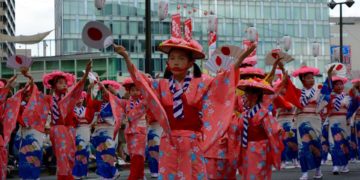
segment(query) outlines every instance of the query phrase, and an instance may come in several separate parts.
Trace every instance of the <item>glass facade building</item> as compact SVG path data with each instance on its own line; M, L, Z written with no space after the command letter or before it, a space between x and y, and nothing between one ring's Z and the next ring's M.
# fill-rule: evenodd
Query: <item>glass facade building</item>
M208 16L204 15L204 11L213 11L218 18L218 46L229 44L240 45L245 35L245 31L247 27L252 26L256 27L259 33L260 37L258 48L258 67L265 67L264 60L264 56L273 48L277 46L277 42L285 35L291 36L293 41L292 48L289 53L297 60L287 65L290 70L304 62L309 65L322 67L329 62L330 29L329 22L329 11L327 5L327 0L276 0L270 1L248 0L221 0L175 1L169 0L169 14L180 12L184 18L189 17L193 17L193 36L203 45L205 53L208 50L207 45L208 38L207 25L207 20ZM141 70L144 68L145 42L145 0L107 0L104 8L100 11L95 8L94 4L94 0L61 0L56 2L56 39L64 39L57 45L57 53L62 54L67 54L83 52L94 52L95 50L89 49L81 42L81 32L84 25L90 20L98 20L103 22L112 30L115 41L125 46L131 53L132 57ZM155 51L160 42L170 37L170 15L166 20L159 22L157 15L158 0L151 0L152 16L152 45L153 53L152 58L154 62L154 71L162 71L166 57ZM315 40L321 44L321 52L316 61L312 54L312 44ZM126 68L123 64L119 64L119 71L126 73ZM195 8L196 12L189 15L187 11ZM187 9L183 8L184 3L187 3ZM181 9L177 10L178 3L181 5Z
M267 53L277 46L277 42L285 35L292 36L292 47L289 52L296 60L286 65L289 71L299 67L301 63L319 67L324 72L324 64L330 63L330 37L329 10L327 6L327 0L212 0L169 0L169 17L163 21L159 21L158 14L158 0L151 0L152 18L151 26L152 36L152 57L154 73L163 71L167 56L156 51L158 44L170 37L171 19L171 14L178 12L183 16L182 21L189 17L193 17L193 38L197 40L203 45L204 51L208 52L208 35L207 28L208 17L204 12L213 12L218 18L218 33L217 46L228 44L241 46L243 40L245 36L245 30L250 26L256 27L260 37L257 51L258 57L258 67L265 68L264 58ZM93 0L55 0L55 52L58 57L48 61L37 62L33 65L44 71L50 71L57 68L76 73L78 77L82 74L86 60L72 55L77 54L89 54L96 53L93 58L95 71L99 71L99 75L103 78L116 79L120 76L129 76L124 62L118 60L118 56L112 52L112 48L103 50L100 54L98 50L88 48L81 40L81 33L84 26L89 20L100 20L112 30L115 43L121 44L127 48L132 58L139 69L144 70L145 56L145 0L107 0L103 10L96 10ZM312 55L312 45L314 41L319 42L321 46L320 55L315 59ZM193 9L197 10L190 15L186 12ZM187 2L187 9L184 8L183 4ZM180 3L181 9L176 9Z

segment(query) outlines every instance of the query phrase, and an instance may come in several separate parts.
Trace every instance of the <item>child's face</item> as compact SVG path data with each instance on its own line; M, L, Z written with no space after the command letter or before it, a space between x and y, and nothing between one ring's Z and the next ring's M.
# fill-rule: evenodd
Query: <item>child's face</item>
M173 49L169 55L168 62L169 68L170 66L171 72L175 75L177 75L182 74L187 71L188 68L192 67L192 66L194 62L190 60L188 56L186 51L180 50L175 49L174 51Z
M304 87L309 88L311 88L315 83L314 75L310 73L309 73L305 75L304 75L302 79L302 83Z
M343 92L344 88L344 85L342 81L336 81L334 85L334 92L339 94L339 93Z
M136 86L132 86L130 89L129 94L130 92L130 96L135 97L139 97L141 94L137 87Z
M77 104L79 104L79 105L83 104L84 100L85 99L81 97L78 101Z
M62 78L58 79L55 85L56 90L61 91L66 90L67 86L67 82L66 82L65 78Z

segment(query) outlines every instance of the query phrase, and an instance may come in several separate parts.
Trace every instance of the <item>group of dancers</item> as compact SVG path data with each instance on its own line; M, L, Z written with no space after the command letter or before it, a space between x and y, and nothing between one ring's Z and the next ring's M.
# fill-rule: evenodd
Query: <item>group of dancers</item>
M295 86L279 57L271 70L268 74L261 69L255 67L256 62L247 58L256 48L256 43L244 50L228 70L221 70L213 77L202 73L195 60L205 58L202 48L195 40L188 41L181 38L172 38L159 44L159 50L168 55L167 67L163 78L153 79L136 68L125 48L114 44L113 49L125 60L130 76L121 83L109 80L91 82L85 93L84 87L92 65L88 63L83 77L77 83L74 75L58 70L43 76L44 87L50 90L50 94L46 95L39 91L30 73L25 68L21 72L29 81L25 86L13 95L9 95L12 83L16 80L16 75L0 85L1 134L0 139L0 177L6 179L7 149L11 134L17 123L20 125L19 132L21 139L19 151L19 176L23 179L39 179L42 159L42 147L46 121L50 114L50 137L57 161L57 179L83 179L88 175L89 148L90 142L95 149L97 175L104 179L116 179L120 174L115 166L116 156L117 137L121 124L126 122L125 137L131 161L129 179L144 179L145 150L147 145L156 167L158 162L158 179L236 179L237 171L243 179L271 179L272 168L280 169L282 165L292 163L301 167L301 180L309 179L308 171L315 169L314 178L322 178L321 163L324 156L331 154L334 174L349 172L348 163L350 159L358 157L360 148L360 114L357 109L359 104L360 78L352 80L353 86L349 93L344 92L344 85L348 79L334 75L334 66L330 68L325 82L319 87L313 78L320 73L318 68L303 66L293 72L292 76L300 79L303 88L298 90ZM129 98L120 97L119 91L121 87L125 87ZM277 69L281 70L281 76L276 76ZM147 135L153 136L148 142Z

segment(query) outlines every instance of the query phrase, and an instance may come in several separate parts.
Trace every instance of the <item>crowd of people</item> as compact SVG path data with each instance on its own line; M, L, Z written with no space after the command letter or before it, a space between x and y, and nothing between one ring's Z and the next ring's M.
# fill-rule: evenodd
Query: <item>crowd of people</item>
M87 79L92 67L91 60L87 65L83 77L77 83L74 74L57 71L43 75L43 86L51 91L46 95L38 89L28 69L22 69L21 73L29 82L12 96L10 87L16 80L16 76L0 83L0 105L1 125L0 148L0 177L6 179L9 153L13 154L17 148L16 158L20 179L40 179L42 163L56 162L56 173L59 180L82 179L87 177L90 159L96 160L96 174L103 179L117 179L121 174L117 167L121 147L118 133L122 125L127 124L124 132L126 147L130 160L130 180L145 179L145 159L153 176L159 179L236 179L237 173L244 179L270 179L273 169L301 167L300 180L310 179L308 171L315 169L314 179L322 178L321 166L331 155L334 175L349 172L348 161L359 158L360 142L360 118L359 103L360 77L353 78L350 92L344 92L344 85L349 79L335 75L336 67L332 66L328 71L326 81L319 86L315 83L314 77L320 73L318 68L303 65L293 72L292 76L301 80L302 89L295 87L279 56L273 66L271 72L265 73L263 69L255 68L256 61L247 57L257 48L255 43L243 51L228 70L221 69L214 77L203 73L194 60L206 58L202 48L195 40L187 41L180 38L172 38L159 45L159 50L168 55L167 66L163 78L152 78L138 70L124 47L114 44L113 48L126 64L131 77L119 82L108 80L97 80L90 82L84 91ZM121 96L119 92L123 86L126 91L126 96ZM145 151L150 155L147 159Z

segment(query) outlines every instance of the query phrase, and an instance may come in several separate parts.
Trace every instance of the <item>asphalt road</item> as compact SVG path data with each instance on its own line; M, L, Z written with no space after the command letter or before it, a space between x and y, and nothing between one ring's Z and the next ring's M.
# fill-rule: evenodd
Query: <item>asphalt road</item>
M324 175L323 180L340 180L338 179L347 180L360 180L360 163L356 164L350 164L350 172L346 174L341 174L336 176L332 175L332 167L328 165L326 165L322 166L323 173ZM290 169L278 171L273 172L273 174L272 179L277 180L296 180L300 177L301 173L299 168L295 168L297 169ZM41 180L56 180L56 176L50 176L45 173L41 176ZM128 169L121 171L121 175L120 180L126 180L129 173ZM90 180L99 179L97 175L94 173L90 173L89 177L86 179ZM309 179L311 179L315 172L311 171L310 173L309 171ZM146 170L147 174L146 172L147 179L151 179L148 170ZM18 178L8 178L11 179L20 179ZM239 175L238 179L241 179Z

